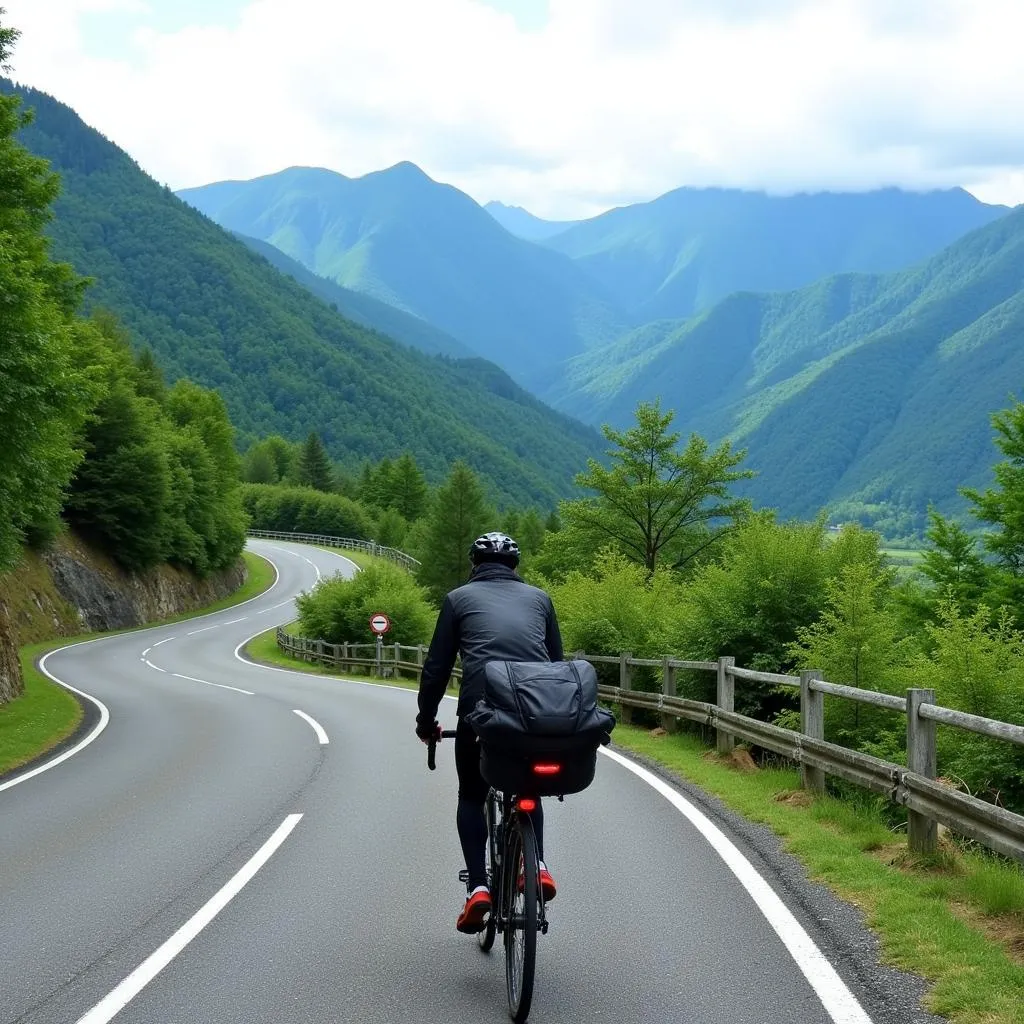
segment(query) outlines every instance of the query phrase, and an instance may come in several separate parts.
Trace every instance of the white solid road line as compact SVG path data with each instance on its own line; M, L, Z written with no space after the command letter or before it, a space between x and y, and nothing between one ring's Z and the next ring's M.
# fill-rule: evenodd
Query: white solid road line
M198 911L153 953L94 1007L78 1020L77 1024L106 1024L117 1014L191 942L243 888L281 845L302 818L301 812L288 816L252 858Z
M668 784L639 765L615 751L601 747L602 753L638 776L673 804L704 837L750 895L758 908L785 946L835 1024L872 1024L871 1019L824 955L784 903L741 852L711 820Z
M51 656L73 648L96 642L94 639L63 647L48 653L39 661L39 668L46 676L59 685L96 705L100 713L100 719L95 728L80 742L70 749L39 766L0 784L0 792L26 781L58 765L82 750L95 740L106 727L110 718L109 711L100 700L60 680L46 668L46 662Z
M325 745L329 744L329 739L327 733L319 723L309 715L298 709L293 709L293 712L307 722L314 730L321 745Z
M255 695L253 691L250 691L225 684L217 683L177 673L171 673L174 677L232 691L248 695Z
M46 676L59 685L94 704L99 709L100 718L95 728L80 742L68 750L48 761L5 782L0 783L0 792L20 784L62 763L88 746L103 732L110 720L109 710L100 700L56 677L46 667L47 660L52 656L74 648L110 639L108 635L61 647L49 652L39 660L39 668ZM280 582L280 572L271 559L265 559L274 569L275 578L273 584L265 591L233 607L240 607L263 598L277 587ZM158 625L127 631L129 632L150 633L162 627ZM219 623L193 631L190 635L217 628ZM238 690L249 695L253 695L250 691ZM158 671L166 671L153 665ZM228 689L237 688L223 686ZM220 686L224 684L209 684Z

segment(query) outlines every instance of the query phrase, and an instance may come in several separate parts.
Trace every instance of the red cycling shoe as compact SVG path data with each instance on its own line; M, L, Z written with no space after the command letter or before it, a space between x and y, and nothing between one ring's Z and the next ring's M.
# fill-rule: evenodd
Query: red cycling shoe
M489 891L485 889L478 889L468 896L463 910L457 920L456 927L459 932L474 934L483 930L485 926L485 919L492 909L492 901Z

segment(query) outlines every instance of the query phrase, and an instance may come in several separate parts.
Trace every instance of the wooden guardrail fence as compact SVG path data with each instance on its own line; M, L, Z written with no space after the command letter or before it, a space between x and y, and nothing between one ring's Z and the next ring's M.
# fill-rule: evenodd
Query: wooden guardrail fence
M621 720L630 722L635 707L659 713L665 730L674 731L680 718L716 729L718 751L728 754L737 739L774 751L800 764L803 787L816 792L823 792L827 773L875 792L907 808L909 821L908 842L912 851L926 853L936 850L938 822L1002 854L1024 863L1024 817L936 781L936 726L953 727L1024 746L1024 727L937 706L932 689L908 689L905 698L828 682L815 670L795 676L739 668L729 656L713 662L633 658L629 652L610 656L576 653L572 656L597 664L618 665L618 686L599 686L600 698L621 705ZM824 740L824 700L826 696L880 706L906 716L907 765L898 765ZM300 659L345 669L367 668L383 676L405 673L419 675L427 647L395 644L338 644L292 636L279 627L277 634L278 647ZM801 731L782 728L734 712L736 682L788 687L800 692ZM680 669L716 673L716 703L691 700L676 695L676 674ZM661 668L661 692L633 689L632 668ZM457 666L453 678L461 675Z

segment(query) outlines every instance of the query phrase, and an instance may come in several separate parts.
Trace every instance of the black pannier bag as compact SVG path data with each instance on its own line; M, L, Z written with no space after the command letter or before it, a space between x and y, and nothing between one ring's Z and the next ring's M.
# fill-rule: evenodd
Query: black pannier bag
M555 662L489 662L485 667L484 696L465 718L479 738L481 749L481 772L486 782L502 792L538 796L561 795L579 792L591 784L595 773L598 746L609 743L615 717L597 705L597 675L591 663L581 660Z

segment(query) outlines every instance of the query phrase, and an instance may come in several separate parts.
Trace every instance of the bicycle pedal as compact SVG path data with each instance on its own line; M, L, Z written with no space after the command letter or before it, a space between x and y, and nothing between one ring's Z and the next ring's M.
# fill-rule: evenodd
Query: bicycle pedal
M464 869L459 872L459 881L465 884L468 884L469 878L469 874L468 869Z

